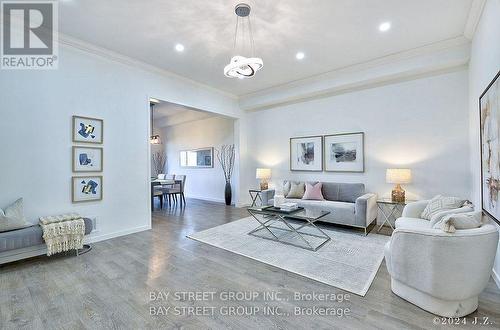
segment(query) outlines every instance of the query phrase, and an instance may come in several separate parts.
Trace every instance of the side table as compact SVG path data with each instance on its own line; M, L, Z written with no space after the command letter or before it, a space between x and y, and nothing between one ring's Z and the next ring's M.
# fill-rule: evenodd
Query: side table
M251 207L259 206L257 204L257 199L261 200L260 201L260 205L261 207L263 203L262 199L261 194L262 191L259 189L249 189L249 193L251 197L252 201Z
M413 202L413 200L407 200L403 202L395 202L390 198L385 199L381 199L377 200L377 205L384 218L384 222L380 226L377 231L378 233L386 223L389 224L390 228L394 231L394 228L392 224L396 219L400 217L404 208L408 203Z

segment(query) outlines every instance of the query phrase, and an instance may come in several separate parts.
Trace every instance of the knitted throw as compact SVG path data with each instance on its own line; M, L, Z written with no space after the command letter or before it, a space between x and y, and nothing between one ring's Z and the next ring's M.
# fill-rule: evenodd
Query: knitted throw
M43 232L43 238L47 246L47 256L49 256L56 253L83 248L83 240L85 232L85 224L83 218L79 215L75 213L71 213L54 216L40 217L39 221Z

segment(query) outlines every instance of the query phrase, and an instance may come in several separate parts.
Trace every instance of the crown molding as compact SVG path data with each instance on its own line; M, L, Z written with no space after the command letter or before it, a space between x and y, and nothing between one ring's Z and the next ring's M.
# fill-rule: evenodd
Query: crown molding
M268 108L352 91L409 79L433 74L456 68L462 67L468 63L470 48L470 40L463 36L452 38L404 51L391 54L372 60L347 66L305 78L278 85L258 91L238 96L201 83L144 62L63 34L59 34L59 43L63 46L74 49L118 63L150 72L169 78L181 81L188 84L229 98L239 102L240 109L246 111L262 110ZM479 21L485 0L474 0L470 11L477 13L473 17ZM421 58L430 62L424 67L417 67L412 61L422 61ZM399 65L407 65L406 69L399 69L400 72L394 72L393 67ZM445 57L452 52L461 54L451 59ZM443 61L436 60L435 56L443 56ZM375 75L372 71L378 71ZM352 79L346 78L352 75Z
M224 96L238 101L238 97L235 95L185 77L167 70L162 69L155 66L108 49L94 45L67 35L59 33L59 44L63 46L79 50L90 54L96 56L104 58L108 60L150 72L169 78L182 81L186 83Z
M374 59L354 64L324 72L319 74L277 85L267 88L249 93L240 95L240 100L246 98L257 96L262 93L277 91L288 88L312 82L313 81L320 81L329 77L330 76L348 72L352 73L373 68L390 63L435 53L459 47L470 43L470 41L463 36L459 36L454 38L444 40L403 51L394 53Z
M425 76L456 69L459 70L465 67L468 63L470 55L470 41L463 36L445 40L406 51L393 54L369 61L349 66L311 77L291 82L264 90L244 95L240 99L240 108L245 111L263 110L269 108L316 98L364 89L405 80L420 78Z
M471 6L466 24L464 32L464 35L467 39L472 40L474 36L477 26L478 25L484 9L485 3L486 5L486 0L472 0Z

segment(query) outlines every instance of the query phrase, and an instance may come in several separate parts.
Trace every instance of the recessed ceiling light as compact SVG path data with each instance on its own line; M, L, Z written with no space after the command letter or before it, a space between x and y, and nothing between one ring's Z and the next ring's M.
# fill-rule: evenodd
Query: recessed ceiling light
M385 32L389 30L391 27L391 22L384 22L379 25L379 29L381 32Z
M184 47L183 45L178 43L178 44L175 45L175 50L179 52L183 52L184 51Z
M305 55L303 52L298 52L296 55L296 59L300 60L304 59Z

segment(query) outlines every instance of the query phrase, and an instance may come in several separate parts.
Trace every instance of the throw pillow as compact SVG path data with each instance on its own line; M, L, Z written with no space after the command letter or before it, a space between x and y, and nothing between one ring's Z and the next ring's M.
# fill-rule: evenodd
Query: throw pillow
M3 232L27 227L32 225L26 221L24 216L23 205L23 199L21 198L5 208L5 210L0 209L0 232Z
M438 195L431 200L425 208L420 217L427 220L431 220L432 216L442 211L456 209L462 207L466 200L455 197L446 197Z
M300 199L303 197L305 190L305 186L303 182L299 182L297 183L291 182L290 185L290 190L288 194L287 193L286 198L293 198Z
M290 190L291 182L289 181L284 181L282 187L284 197L285 196L287 196Z
M483 224L482 211L477 211L475 212L471 212L456 214L449 214L442 218L442 220L434 225L433 228L437 228L449 233L454 233L458 229L468 229L479 228Z
M302 199L307 200L324 200L324 198L322 194L322 184L323 183L319 182L313 185L310 183L306 183L305 186L305 192L302 198Z
M470 212L474 211L474 208L472 204L463 204L465 205L460 208L442 211L436 213L431 217L430 222L430 226L433 227L436 223L440 222L443 218L451 214L467 213Z

